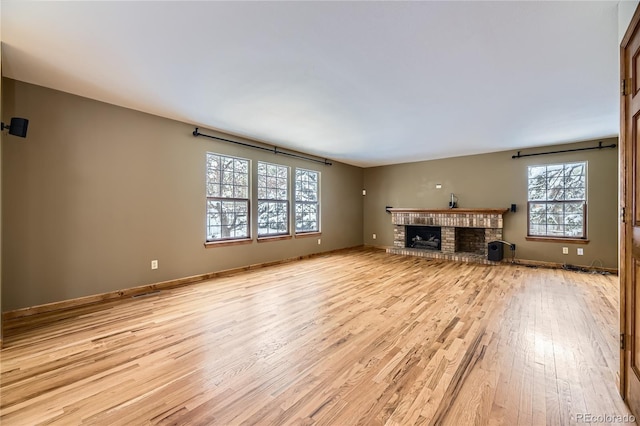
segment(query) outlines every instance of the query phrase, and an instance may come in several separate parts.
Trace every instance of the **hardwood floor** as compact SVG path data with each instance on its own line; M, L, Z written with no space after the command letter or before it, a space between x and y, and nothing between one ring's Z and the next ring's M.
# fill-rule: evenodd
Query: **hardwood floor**
M1 353L0 418L1 425L68 424L132 425L137 424L293 424L370 425L453 424L559 425L585 423L583 416L629 416L614 384L618 363L618 277L507 265L489 266L457 263L391 255L375 250L354 250L242 273L142 297L9 320L5 328L5 348Z

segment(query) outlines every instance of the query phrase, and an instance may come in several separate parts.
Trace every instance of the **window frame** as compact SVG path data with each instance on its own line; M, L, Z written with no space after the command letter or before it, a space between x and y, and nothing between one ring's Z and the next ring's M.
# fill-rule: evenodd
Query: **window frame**
M263 161L258 161L256 174L257 178L257 237L260 239L266 239L291 235L291 221L290 217L291 213L290 204L290 198L291 188L290 183L291 167L289 166ZM285 204L285 217L284 224L286 228L284 231L264 234L260 234L260 214L259 212L261 203L266 203ZM263 189L260 185L260 176L261 178L260 167L263 163L265 167L274 166L276 167L276 187L272 188L277 193L279 189L277 182L279 178L277 170L281 168L286 170L286 177L284 178L286 181L286 199L276 198L260 198L260 195L262 188L267 194L270 189L266 182L269 177L265 170L265 186Z
M206 200L205 227L205 246L212 245L217 245L221 243L237 243L245 241L251 241L251 187L252 163L250 159L207 151L205 165L205 196ZM246 214L246 231L243 235L215 238L210 238L209 232L212 227L210 224L210 210L209 205L211 202L230 203L244 203ZM222 196L222 185L224 185L222 175L225 169L219 169L220 174L218 182L210 182L209 167L210 156L217 156L221 165L224 159L234 160L233 179L232 188L233 186L234 197L226 197ZM236 178L235 161L246 162L246 172L240 172L246 176L246 185L240 185L236 184ZM219 186L218 196L209 195L209 187L211 184ZM246 198L236 196L236 187L246 188ZM220 226L221 234L223 226L221 222ZM234 208L234 213L239 212Z
M317 234L321 232L321 205L320 201L321 197L321 174L319 171L296 167L293 181L294 195L294 210L293 215L294 227L294 231L297 236L302 236L306 235ZM316 182L316 188L315 195L316 201L298 201L298 171L310 172L317 175ZM298 206L303 206L306 205L316 205L316 228L311 230L298 230Z
M585 160L581 161L568 161L560 163L528 165L527 170L527 240L574 242L588 242L587 233L587 214L588 210L587 206L588 184L588 162ZM567 186L566 177L563 170L563 186L560 188L554 188L562 191L563 195L562 199L552 199L549 197L548 176L548 168L562 166L563 169L572 164L582 164L584 172L581 177L584 183L584 196L581 198L572 198L566 199L566 193L567 189L580 189ZM563 235L551 234L548 230L548 222L544 224L546 230L545 234L536 234L532 233L532 226L537 224L532 223L532 204L545 205L545 215L549 214L549 206L556 205L562 206L563 228ZM566 209L568 204L577 204L582 203L581 209L582 221L582 236L570 235L566 235ZM545 167L545 197L542 199L530 199L532 189L530 184L532 180L530 176L531 169L538 167Z

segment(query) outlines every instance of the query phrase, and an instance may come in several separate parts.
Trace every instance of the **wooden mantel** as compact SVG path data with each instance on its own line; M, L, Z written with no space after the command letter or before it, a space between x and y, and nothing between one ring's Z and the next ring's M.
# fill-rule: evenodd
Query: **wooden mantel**
M510 209L502 208L492 208L494 209L486 208L456 208L436 209L414 208L389 208L388 211L394 213L431 213L454 214L504 214Z

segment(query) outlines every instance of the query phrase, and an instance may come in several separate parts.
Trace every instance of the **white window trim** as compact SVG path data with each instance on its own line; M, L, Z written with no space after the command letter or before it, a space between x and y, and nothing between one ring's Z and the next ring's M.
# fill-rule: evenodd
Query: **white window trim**
M212 152L207 152L205 158L205 196L206 200L205 209L205 246L208 244L215 244L219 243L243 241L251 239L251 187L252 163L250 159L229 155ZM208 173L209 155L217 156L221 159L226 158L236 160L247 161L247 198L241 198L217 196L208 196L209 177ZM246 235L216 238L210 238L209 233L209 208L208 206L210 201L218 202L241 202L246 203L247 218L246 229ZM222 181L217 184L222 186Z

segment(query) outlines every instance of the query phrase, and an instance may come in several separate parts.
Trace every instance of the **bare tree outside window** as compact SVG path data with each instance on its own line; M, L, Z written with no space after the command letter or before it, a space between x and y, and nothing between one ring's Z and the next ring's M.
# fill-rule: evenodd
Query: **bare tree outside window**
M295 174L295 221L296 233L315 232L319 232L319 188L320 172L302 169L296 169Z
M249 160L211 153L207 153L206 185L207 201L207 213L206 232L207 241L213 241L249 238Z
M586 180L587 162L576 162L572 163L535 166L528 166L528 236L534 236L560 238L586 238Z
M289 167L263 162L258 162L258 171L257 175L258 183L257 187L258 193L258 236L284 235L289 233Z

